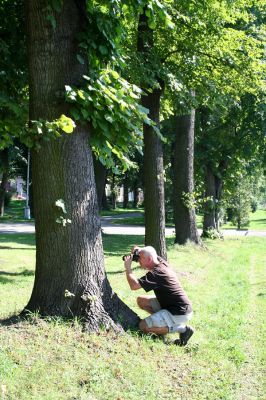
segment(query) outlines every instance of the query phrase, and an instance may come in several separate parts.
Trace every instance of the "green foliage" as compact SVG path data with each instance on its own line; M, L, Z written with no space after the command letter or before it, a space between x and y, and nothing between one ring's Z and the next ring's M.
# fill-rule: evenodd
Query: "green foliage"
M171 108L180 112L185 111L192 106L220 104L221 94L228 94L237 99L246 92L255 93L264 86L263 79L265 72L263 36L263 24L259 21L262 15L253 3L217 1L209 0L207 2L199 3L192 1L169 1L165 3L168 11L175 23L174 28L170 29L161 24L153 28L153 46L145 49L145 61L129 47L132 54L131 59L132 63L133 75L151 85L151 79L156 80L159 76L166 84L166 93L167 99L171 104ZM190 90L196 90L196 99L189 95Z
M47 141L61 137L63 133L68 134L72 134L76 125L72 119L62 114L59 118L53 121L40 120L36 121L32 120L29 128L22 131L20 135L20 140L27 145L27 146L36 150L40 150L43 141Z
M0 60L0 74L1 78L0 99L0 149L12 144L14 135L18 135L26 123L28 111L27 109L28 105L27 72L26 53L23 0L12 1L2 0L0 3Z
M202 233L202 237L204 238L213 240L218 239L224 239L223 233L212 227L209 227L209 228L203 231Z
M140 97L142 92L137 86L131 84L120 76L119 73L111 69L106 69L101 71L100 76L93 78L84 75L85 85L79 89L67 86L66 91L67 101L73 104L69 113L75 121L90 122L92 127L91 145L96 155L102 163L109 168L115 166L114 156L119 159L125 169L132 164L126 156L133 144L140 152L142 147L142 135L141 124L145 123L153 126L155 131L159 132L148 117L148 110L143 107L139 104Z
M54 31L56 28L56 13L58 13L61 11L63 3L63 0L50 0L46 3L48 3L44 10L44 11L46 14L46 18L50 23Z
M248 173L251 179L259 181L262 174L261 168L263 168L265 156L265 135L264 130L265 110L263 103L264 95L258 92L256 97L252 95L247 94L238 101L233 100L230 96L224 96L224 105L213 109L201 108L198 113L196 141L196 169L197 185L198 189L203 186L205 165L212 171L214 177L222 183L223 190L218 199L221 207L224 203L220 196L225 202L230 201L230 196L234 197L237 189L237 185L242 175ZM260 198L254 185L251 191L253 197ZM202 191L204 194L204 187Z
M231 211L232 215L232 222L237 225L238 229L249 224L249 215L251 210L252 194L252 179L248 176L247 172L242 172L244 173L239 173L238 179L235 187L233 192L230 196L228 200L228 205Z

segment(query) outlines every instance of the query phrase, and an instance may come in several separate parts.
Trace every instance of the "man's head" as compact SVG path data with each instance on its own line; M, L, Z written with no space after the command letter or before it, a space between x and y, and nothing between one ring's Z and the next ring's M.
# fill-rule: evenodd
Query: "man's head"
M139 251L139 262L142 268L151 269L156 265L159 263L157 254L155 249L151 246L147 246L143 248L140 248Z

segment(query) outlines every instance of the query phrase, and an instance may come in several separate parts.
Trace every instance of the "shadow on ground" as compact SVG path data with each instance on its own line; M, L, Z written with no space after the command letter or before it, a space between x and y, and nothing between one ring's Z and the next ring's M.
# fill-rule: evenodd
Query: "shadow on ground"
M0 239L0 243L10 243L10 242L19 244L24 245L28 245L35 246L35 234L29 233L22 233L16 234L18 233L10 234L5 234L1 233ZM0 244L0 248L4 248L6 249L10 248L11 249L16 249L14 248L15 247L11 248L8 246L1 246ZM23 250L29 250L29 248L23 248ZM21 249L19 248L18 248L19 250Z
M20 272L13 272L1 271L0 269L0 277L1 275L16 276L32 276L34 275L34 271L26 269Z

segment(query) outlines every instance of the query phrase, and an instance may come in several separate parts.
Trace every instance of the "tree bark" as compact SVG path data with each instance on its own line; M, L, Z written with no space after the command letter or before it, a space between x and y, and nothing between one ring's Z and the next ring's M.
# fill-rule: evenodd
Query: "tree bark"
M107 210L109 209L108 201L107 199L106 192L104 189L103 193L102 202L102 209ZM105 185L106 187L107 181L107 180L106 178Z
M145 216L145 245L150 245L154 247L159 255L165 259L167 259L165 232L164 176L163 155L163 150L161 140L155 133L152 127L144 123L143 129L144 135L144 194ZM149 109L149 118L154 121L157 126L159 126L160 100L163 92L164 83L158 79L159 87L150 92L146 96L142 96L142 105ZM153 32L148 25L148 21L144 8L144 13L140 15L138 29L138 51L144 55L153 48Z
M126 172L124 177L123 184L123 207L124 209L128 208L129 198L129 181L127 173Z
M205 181L205 197L209 198L209 199L205 201L204 207L203 224L203 237L205 232L209 229L217 229L216 225L215 212L215 201L216 197L215 182L215 178L209 166L206 166L205 169L204 173Z
M220 209L220 202L222 194L223 182L222 178L221 178L214 173L211 164L206 164L204 170L205 168L205 197L209 198L206 202L204 207L203 226L203 235L210 229L214 229L219 231L220 227L220 215L219 217ZM219 175L222 176L227 166L227 162L222 160L219 164L218 168L219 170Z
M181 116L176 118L176 132L174 149L173 180L174 210L175 234L175 243L184 244L189 241L200 244L201 242L197 229L196 220L196 216L194 207L186 203L185 198L190 201L193 197L194 185L194 138L195 116L195 110L192 110L190 115Z
M2 178L0 186L0 216L2 217L4 216L5 198L6 189L8 181L9 171L9 150L7 147L0 151L0 157L2 168Z
M133 203L133 207L136 208L138 207L139 201L139 189L137 183L134 185L133 192L133 197L134 195Z
M96 188L97 191L98 207L100 211L102 209L103 197L105 189L105 185L106 181L107 171L104 165L94 156L93 155L94 172L95 176Z
M116 207L116 202L117 198L116 189L115 174L112 174L111 187L111 206L115 211Z
M73 134L63 134L61 138L47 142L43 142L40 151L32 151L36 238L36 271L33 291L26 309L32 311L37 310L44 315L59 315L67 317L79 316L83 318L89 331L97 331L102 327L120 330L137 325L138 317L113 292L106 277L95 183L92 154L89 144L89 126L78 124ZM83 74L88 73L86 63L82 64L77 61L78 48L77 35L86 25L86 0L77 2L70 0L63 1L61 11L54 14L56 25L54 30L47 18L45 0L26 0L30 86L30 120L52 120L69 111L64 99L64 91L65 85L81 86ZM60 198L64 201L66 213L56 203Z
M35 217L34 208L33 192L32 177L32 162L30 162L29 175L29 183L30 181L29 188L29 203L31 219Z
M160 139L154 132L153 128L145 124L144 127L144 194L145 216L145 245L150 245L154 247L159 255L165 259L167 258L165 235L165 220L164 177L163 154L162 144ZM142 102L143 106L149 109L149 116L158 126L159 122L160 99L162 91L160 89L156 89L150 94L144 97Z

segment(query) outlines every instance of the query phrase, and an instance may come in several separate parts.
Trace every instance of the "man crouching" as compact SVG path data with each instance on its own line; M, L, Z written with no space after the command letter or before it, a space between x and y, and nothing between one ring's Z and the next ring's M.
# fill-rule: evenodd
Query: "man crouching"
M189 326L186 325L193 315L192 307L191 303L186 294L181 286L175 273L167 263L166 261L157 256L156 250L152 246L147 246L142 248L136 247L133 248L131 255L124 256L124 262L127 280L132 291L142 288L147 292L153 290L155 296L144 295L137 297L137 303L140 308L152 314L139 322L139 328L145 333L153 333L157 335L164 335L176 332L180 333L180 338L174 342L181 346L185 346L195 331ZM144 276L138 279L132 274L131 264L133 258L138 261L141 267L149 271Z

